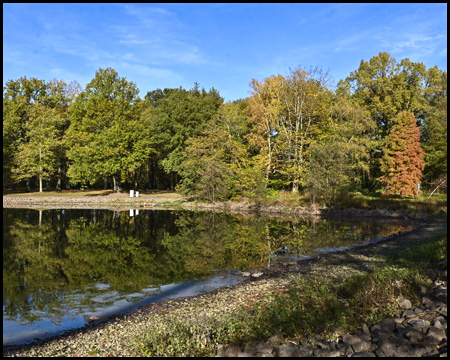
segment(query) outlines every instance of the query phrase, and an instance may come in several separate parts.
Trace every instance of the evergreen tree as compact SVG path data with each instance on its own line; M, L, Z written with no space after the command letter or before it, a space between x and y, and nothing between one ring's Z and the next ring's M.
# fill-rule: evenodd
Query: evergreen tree
M385 194L400 194L401 197L417 195L417 184L420 183L424 166L424 154L420 144L420 133L416 119L412 113L405 111L401 111L398 115L394 126L391 133L386 140L386 147L384 150L384 154L381 160L381 169L382 175L379 179L385 186Z

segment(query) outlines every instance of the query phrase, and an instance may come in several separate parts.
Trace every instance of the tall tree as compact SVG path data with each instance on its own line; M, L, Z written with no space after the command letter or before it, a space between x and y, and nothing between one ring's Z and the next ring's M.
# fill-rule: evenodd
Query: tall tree
M447 72L439 70L437 67L433 67L428 70L426 80L426 86L424 92L424 96L427 102L423 117L423 122L421 127L422 139L422 146L425 152L425 157L424 182L430 186L436 182L440 183L447 175Z
M223 102L223 98L219 94L213 87L208 93L204 89L200 90L197 82L192 90L186 90L181 88L170 91L165 90L164 93L167 94L157 101L157 105L154 110L155 119L152 130L155 135L155 145L159 153L159 164L170 177L171 188L174 189L178 182L181 169L181 164L183 160L183 152L185 149L187 140L200 134L207 124L216 114L218 109Z
M3 90L3 148L4 186L9 183L11 169L16 166L16 170L20 168L21 164L16 164L14 161L18 159L17 155L20 145L22 152L28 144L29 140L28 130L34 130L29 126L35 119L30 119L30 115L36 116L36 108L32 110L36 104L40 104L44 106L48 109L56 109L59 115L66 120L62 122L58 120L58 131L64 132L68 125L66 113L69 105L80 91L80 87L76 80L67 85L64 81L54 79L47 83L43 80L23 77L18 80L9 80ZM57 159L59 172L55 176L60 186L63 175L62 164L65 162L64 147L58 146L59 152ZM28 184L32 177L23 176L15 177L15 179L27 179ZM39 110L42 114L44 110L40 107Z
M94 78L77 98L70 110L71 124L67 132L67 140L70 147L68 154L70 162L68 173L72 183L93 184L97 181L107 178L113 178L114 191L118 192L122 173L138 168L146 161L153 150L152 136L149 124L144 123L151 120L147 117L141 117L140 113L143 109L138 96L139 91L134 83L128 81L124 78L119 77L117 72L111 68L103 69L99 68Z
M13 168L13 175L16 180L29 179L36 176L39 182L39 191L43 193L43 180L48 179L55 174L58 167L58 160L62 145L62 129L65 122L65 117L60 110L37 103L32 106L28 111L28 118L25 124L26 140L18 145L18 150L15 156L15 165Z
M385 187L385 194L398 194L402 197L407 196L414 196L417 192L417 184L420 183L424 166L424 154L420 144L420 133L416 119L412 113L403 110L397 117L395 124L386 142L386 147L381 162L381 166L382 176L379 178Z
M247 130L246 118L240 109L239 104L228 102L220 107L217 114L200 135L187 141L187 147L184 152L184 159L181 165L182 180L180 186L180 192L189 195L193 195L213 201L218 200L224 200L239 195L255 196L260 187L263 173L249 154L245 138Z
M3 88L3 185L8 185L11 181L11 172L14 165L14 159L20 144L26 141L25 129L25 125L28 119L28 111L32 104L41 102L46 95L46 86L44 81L39 79L23 77L17 80L9 80Z
M381 155L385 146L386 138L390 133L395 124L398 114L402 111L411 112L416 118L419 124L425 120L428 101L424 95L426 84L427 71L425 65L419 62L413 62L406 58L399 62L386 52L381 52L376 56L372 57L369 61L362 60L358 69L350 74L345 80L341 80L338 84L338 93L348 93L361 106L370 112L377 125L376 131L372 134L373 141L371 146L370 177L365 184L375 190L377 183L376 179L381 175L380 169L381 165Z
M361 185L361 181L367 174L369 170L369 150L371 143L370 136L376 124L372 119L369 112L355 104L346 96L338 95L334 100L331 110L330 122L325 134L320 139L313 142L311 146L310 160L308 166L308 172L306 176L306 182L312 203L316 203L319 198L329 205L339 198L345 196L351 188L356 188Z
M261 159L266 165L266 178L277 173L286 179L287 184L292 185L292 192L298 192L300 186L304 184L304 177L306 173L307 153L309 144L320 133L320 129L327 121L328 106L331 98L331 92L327 89L328 83L328 75L317 68L308 70L299 68L294 70L286 77L279 75L266 78L262 83L256 80L251 81L251 86L253 90L249 108L252 115L249 120L252 127L252 131L249 137L250 143L260 148Z

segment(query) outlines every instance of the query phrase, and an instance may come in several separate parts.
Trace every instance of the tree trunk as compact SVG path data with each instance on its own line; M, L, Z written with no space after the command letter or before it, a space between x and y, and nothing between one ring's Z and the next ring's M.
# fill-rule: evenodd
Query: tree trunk
M41 193L43 192L42 179L42 175L39 175L39 192Z
M118 175L117 172L114 176L113 174L113 182L114 192L116 193L120 192L119 184L120 182L120 175Z
M292 193L298 193L299 185L299 179L297 178L296 177L293 181L292 189Z

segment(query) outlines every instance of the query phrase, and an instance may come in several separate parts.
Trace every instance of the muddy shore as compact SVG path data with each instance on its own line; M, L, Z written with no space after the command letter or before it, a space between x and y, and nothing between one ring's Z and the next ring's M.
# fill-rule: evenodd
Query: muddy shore
M188 298L162 302L144 307L130 314L112 317L99 322L94 322L81 329L69 332L62 336L29 345L3 348L4 356L90 356L94 348L97 356L135 356L136 336L152 328L152 324L163 321L166 316L179 316L200 321L206 318L213 318L229 312L274 290L280 291L289 285L294 275L339 277L343 275L347 276L370 271L381 258L418 243L431 236L447 225L446 219L423 219L417 222L414 230L392 236L379 242L353 248L345 251L321 254L294 264L289 264L257 278L250 279L231 287L222 288L209 293ZM93 201L80 201L60 202L53 197L51 204L57 207L71 203L75 206L86 206L92 208L93 204L103 203L97 198ZM20 199L23 207L47 208L50 202L38 201L29 202ZM7 197L6 206L4 197L4 207L19 207L12 197ZM389 216L389 212L382 212L383 216ZM405 214L394 214L395 218ZM375 255L378 258L376 262L372 259ZM376 216L373 211L369 216ZM147 208L153 208L154 203ZM105 200L104 205L109 205Z

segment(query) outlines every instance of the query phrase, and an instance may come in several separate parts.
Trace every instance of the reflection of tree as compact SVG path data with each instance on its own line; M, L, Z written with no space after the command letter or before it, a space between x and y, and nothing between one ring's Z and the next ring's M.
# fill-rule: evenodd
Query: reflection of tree
M50 316L61 316L63 309L71 306L70 294L91 292L95 293L95 289L87 290L95 281L111 285L110 289L123 294L129 294L148 286L184 281L205 276L218 269L247 269L267 267L272 253L284 248L290 256L305 254L315 248L347 246L369 239L369 235L384 236L405 229L401 222L367 222L353 223L315 219L303 220L294 219L278 220L258 217L202 212L141 211L139 216L130 217L127 212L115 212L104 210L70 210L63 214L58 210L43 211L41 222L37 210L3 209L3 296L4 313L14 317L19 315L28 321L38 320L39 315L31 315L30 310L42 310ZM89 297L75 296L79 304L90 306Z

